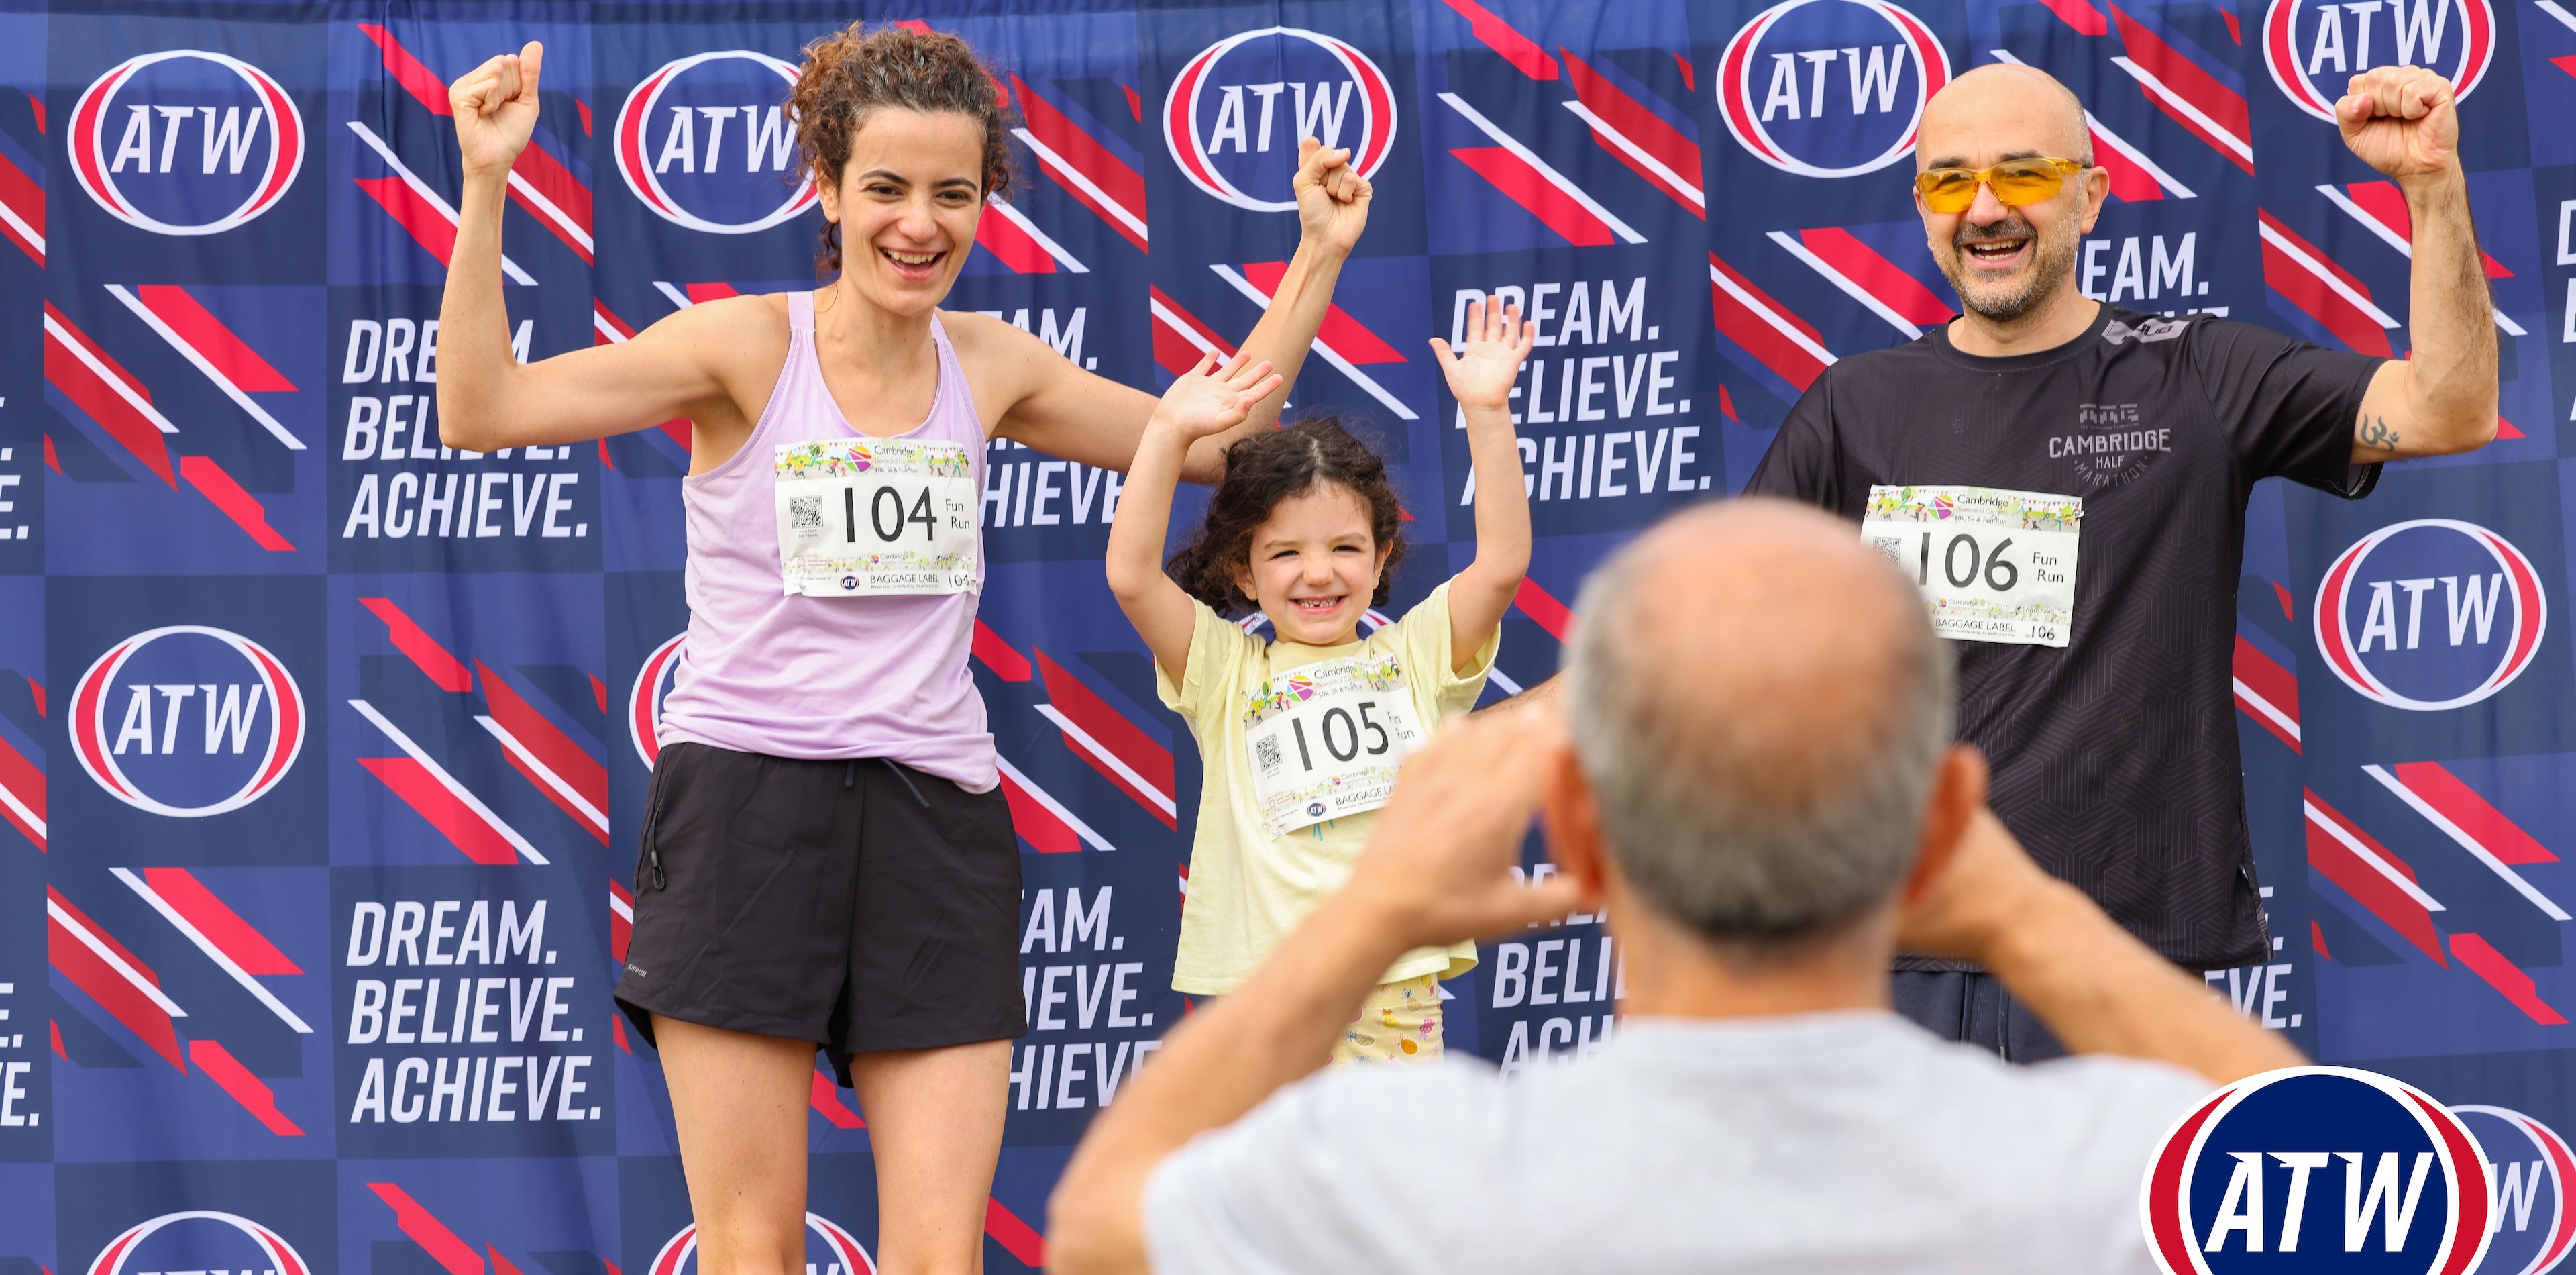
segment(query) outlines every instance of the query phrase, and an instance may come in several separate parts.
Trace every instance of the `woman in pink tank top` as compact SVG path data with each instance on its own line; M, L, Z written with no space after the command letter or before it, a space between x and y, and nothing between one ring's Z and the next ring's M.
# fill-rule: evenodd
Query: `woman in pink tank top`
M980 499L987 444L997 436L1100 469L1126 469L1157 400L1081 370L1027 333L982 315L939 310L973 245L978 217L1012 185L1007 112L996 80L954 36L858 24L810 45L789 105L824 218L820 290L734 298L680 310L628 341L516 365L508 347L499 246L508 173L534 128L542 48L492 58L451 90L466 178L441 318L441 440L469 451L569 443L690 419L694 457L684 486L691 621L644 816L632 938L616 998L658 1052L669 1087L704 1275L803 1271L808 1099L818 1045L859 1100L878 1165L881 1270L979 1271L987 1192L1001 1141L1012 1039L1026 1031L1017 970L1018 856L968 655L982 570ZM1295 181L1303 238L1266 315L1245 341L1237 386L1254 386L1265 363L1293 382L1366 217L1370 190L1342 152L1308 140ZM1274 427L1285 391L1243 390L1244 431ZM1227 435L1197 445L1185 476L1206 483L1221 474Z

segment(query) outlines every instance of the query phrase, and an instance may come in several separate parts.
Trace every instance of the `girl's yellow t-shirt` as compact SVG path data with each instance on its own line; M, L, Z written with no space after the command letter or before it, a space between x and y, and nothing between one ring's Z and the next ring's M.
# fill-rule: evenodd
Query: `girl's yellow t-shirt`
M1452 635L1445 582L1399 620L1349 644L1321 647L1257 637L1195 600L1196 620L1185 677L1177 687L1157 662L1157 686L1163 702L1188 722L1199 746L1204 777L1172 986L1187 994L1230 994L1316 903L1343 885L1376 820L1374 810L1273 836L1254 795L1244 718L1251 698L1276 675L1320 661L1352 656L1399 661L1414 722L1428 735L1473 709L1499 645L1499 625L1462 675L1451 669ZM1452 978L1476 965L1474 943L1406 952L1380 981L1387 983L1428 974Z

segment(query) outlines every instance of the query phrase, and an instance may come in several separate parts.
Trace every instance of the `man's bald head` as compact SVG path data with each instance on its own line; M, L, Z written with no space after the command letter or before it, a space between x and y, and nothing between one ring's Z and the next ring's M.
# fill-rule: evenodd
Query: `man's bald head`
M1918 171L1934 167L1984 167L2005 159L2041 155L2092 161L2091 135L2079 97L2047 72L2023 64L1997 63L1971 69L1944 86L1924 108L1916 150Z
M1934 771L1950 732L1950 666L1913 589L1844 522L1788 502L1753 498L1695 510L1669 520L1618 553L1586 584L1573 658L1568 711L1583 768L1598 798L1603 830L1616 860L1645 901L1716 940L1758 947L1834 929L1889 897L1911 861Z

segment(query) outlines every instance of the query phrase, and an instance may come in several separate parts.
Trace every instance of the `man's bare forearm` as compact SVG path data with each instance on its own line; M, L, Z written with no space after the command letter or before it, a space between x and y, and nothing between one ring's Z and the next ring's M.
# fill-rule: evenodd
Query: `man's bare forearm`
M2404 186L2412 227L2409 323L2408 398L2419 428L2437 436L2420 440L2428 450L2465 452L2493 438L2498 400L2498 339L2482 252L2478 247L2465 178L2455 166L2443 174Z
M2130 936L2074 887L2052 880L2029 891L2014 922L1979 958L2072 1051L2162 1060L2195 1071L2219 1083L2306 1061L2293 1047L2234 1012L2203 985Z

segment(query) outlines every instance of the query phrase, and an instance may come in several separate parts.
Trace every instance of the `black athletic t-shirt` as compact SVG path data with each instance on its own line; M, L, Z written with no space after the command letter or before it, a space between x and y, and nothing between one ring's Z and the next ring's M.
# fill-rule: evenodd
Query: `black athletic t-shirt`
M1992 805L2045 869L2087 891L2115 920L2172 961L2199 970L2266 960L2269 946L2247 835L2230 677L2246 501L2254 481L2276 475L2354 499L2368 494L2379 468L2350 463L2358 407L2380 359L2308 345L2259 327L2197 315L2172 320L2106 305L2083 337L2043 353L1993 359L1959 353L1941 326L1903 347L1854 356L1830 366L1795 405L1744 491L1807 500L1858 522L1873 485L1963 485L2077 496L2083 501L2072 624L2066 647L1959 641L1959 736L1983 748L1993 767ZM1972 969L1957 963L1902 957L1900 969Z

